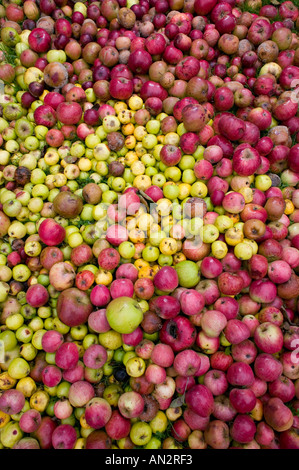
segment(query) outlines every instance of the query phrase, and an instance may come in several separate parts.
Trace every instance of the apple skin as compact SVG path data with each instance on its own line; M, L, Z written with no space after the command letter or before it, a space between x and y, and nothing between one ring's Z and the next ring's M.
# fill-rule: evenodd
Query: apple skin
M130 419L138 417L142 413L144 409L144 400L143 396L139 393L134 390L132 391L123 393L120 397L117 404L120 414L125 418Z
M281 375L283 371L283 366L281 362L271 354L261 353L256 358L254 364L254 371L256 378L257 378L266 382L272 382L278 379Z
M231 426L230 433L233 440L241 444L246 444L252 441L256 432L256 426L253 419L249 415L243 414L238 414L235 419Z
M62 262L64 258L63 253L59 248L55 247L48 246L43 249L40 255L40 261L42 265L45 269L50 270L51 268L55 263Z
M175 298L171 296L167 295L161 295L150 300L149 306L150 310L154 312L161 318L166 320L168 319L175 318L180 312L180 305L179 301Z
M283 334L281 330L278 326L273 323L269 322L265 322L260 325L256 328L254 335L254 339L256 346L264 352L269 354L273 354L278 352L282 349L283 345Z
M34 28L34 29L29 35L28 41L31 49L39 53L45 52L49 50L51 42L51 38L49 34L45 29L41 28Z
M204 432L204 438L207 444L213 449L228 449L230 444L229 429L228 425L224 422L220 420L214 420L210 422Z
M298 449L299 447L299 438L298 440L299 431L297 427L293 426L291 428L286 431L284 431L280 434L279 438L280 446L281 449Z
M23 394L18 390L9 389L4 391L0 398L0 408L1 412L9 414L16 414L20 412L24 406L25 404L25 398Z
M87 403L85 412L87 425L88 424L95 429L99 429L103 427L107 424L110 419L112 414L112 410L110 404L104 399L100 397L94 397Z
M281 432L285 431L292 427L293 421L293 416L291 410L284 404L280 398L274 397L269 399L264 408L264 415L266 423L272 427L274 431Z
M170 345L172 347L173 351L178 352L190 347L194 344L196 337L196 328L187 318L180 315L178 315L174 318L165 321L160 331L160 340L162 343Z
M65 290L59 295L57 303L57 308L58 316L61 321L67 325L71 327L78 326L86 322L90 313L93 311L93 306L89 298L88 294L76 288L71 287Z
M118 410L113 410L112 413L111 417L107 424L106 423L105 429L109 437L116 440L122 439L128 436L130 431L131 425L130 420L129 420L122 416Z
M61 345L64 341L64 338L62 334L55 330L49 330L43 335L42 342L43 351L52 353L56 351Z
M112 443L110 438L107 434L107 433L102 430L93 430L88 436L86 440L86 449L110 449Z
M186 289L186 291L182 293L179 299L180 305L181 305L181 309L185 315L198 315L203 309L205 304L205 300L203 295L199 292L194 289Z
M9 218L4 212L0 211L0 236L2 237L6 235L10 226L11 222Z
M239 175L244 176L249 176L255 173L261 163L261 159L259 153L253 148L247 144L243 144L243 149L240 145L234 153L233 158L233 168Z
M199 270L197 265L193 261L187 260L183 261L182 261L175 266L175 268L178 274L179 280L179 285L185 287L190 288L196 286L200 280Z
M40 224L38 233L40 238L42 242L49 246L55 246L59 244L64 240L66 233L64 228L53 219L49 218L46 219Z
M73 286L76 275L74 268L68 263L64 262L60 262L54 264L51 268L49 274L49 279L52 286L58 291L62 291Z
M56 124L57 120L55 111L51 106L47 105L40 105L34 112L34 119L36 123L36 124L45 126L46 127L51 128Z
M49 298L49 294L47 290L43 285L39 284L35 284L30 286L26 293L26 299L28 304L36 308L40 307L46 304Z
M48 416L43 416L42 419L41 424L37 430L33 434L32 432L32 437L36 438L38 441L41 449L51 449L52 447L52 435L57 426L56 422Z
M204 385L199 384L194 386L186 392L186 403L189 408L193 411L203 417L209 416L213 411L214 407L214 403L213 396L210 390Z
M178 287L178 276L176 271L173 267L169 266L163 266L157 273L154 278L154 284L156 288L163 292L168 293L173 292L176 287Z
M201 319L201 327L202 329L208 336L213 337L218 337L223 329L225 328L227 324L227 320L225 316L222 312L215 310L209 310L205 312L204 312Z
M69 125L77 124L80 120L82 115L82 109L80 105L78 103L74 102L63 102L58 105L57 110L57 119L64 124Z
M106 314L109 325L113 329L119 333L124 334L129 334L133 332L139 325L143 319L143 314L141 309L137 301L129 297L122 296L112 300L109 304L106 309Z

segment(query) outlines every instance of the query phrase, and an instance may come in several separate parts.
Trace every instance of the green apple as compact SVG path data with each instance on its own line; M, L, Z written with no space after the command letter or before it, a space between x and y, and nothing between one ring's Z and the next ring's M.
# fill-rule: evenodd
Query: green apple
M119 297L111 301L106 310L106 314L108 322L111 328L119 333L124 334L129 334L133 332L139 325L143 319L143 314L138 302L132 298L123 296L125 297Z
M177 272L179 279L179 285L183 287L190 288L194 287L198 284L200 280L200 276L199 269L196 263L192 261L188 260L184 260L175 265L175 268Z
M6 105L10 103L15 103L17 101L15 97L5 93L3 93L3 83L1 83L0 101L1 106L2 105Z
M150 233L149 240L150 244L155 247L158 247L163 239L167 236L166 235L165 231L162 230L160 231Z

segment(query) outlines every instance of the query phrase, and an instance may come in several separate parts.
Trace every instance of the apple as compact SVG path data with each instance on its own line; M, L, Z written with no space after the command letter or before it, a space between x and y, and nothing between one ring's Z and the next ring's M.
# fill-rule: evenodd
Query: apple
M109 304L106 309L106 314L107 320L111 328L119 333L123 334L127 334L131 333L139 326L143 319L143 314L141 309L137 301L129 297L123 296L112 300Z
M89 297L85 292L73 287L64 290L60 293L58 298L57 305L57 310L58 316L62 322L71 327L78 326L87 321L88 317L92 311L93 307Z
M196 337L196 328L187 318L180 315L177 315L176 317L165 321L160 331L160 341L172 347L173 351L180 351L187 348L192 346L194 344Z
M180 302L182 312L186 315L190 315L191 316L201 314L199 313L203 310L205 303L204 296L199 292L194 289L185 289L187 290L183 291L181 295L179 300Z
M201 361L199 355L195 351L186 349L186 350L179 352L175 357L173 364L174 369L178 372L179 375L184 377L193 375L196 373L200 366Z
M18 390L13 389L9 389L4 391L0 398L0 409L3 413L10 414L16 414L20 412L25 404L25 398L23 394Z
M178 275L174 267L168 266L163 266L157 273L154 277L153 282L155 287L160 291L162 291L166 293L170 293L175 290L178 285L179 279L178 280Z
M149 306L150 310L156 313L160 318L164 319L168 319L175 318L180 312L180 304L179 300L169 295L161 295L150 300Z
M117 404L119 411L123 417L130 419L138 417L144 409L144 399L140 394L135 391L126 392L121 395L119 399Z
M248 443L252 441L255 435L256 431L256 426L254 420L248 415L242 414L238 414L234 420L231 426L230 433L232 438L236 441L240 443Z
M211 369L205 374L204 381L204 385L206 385L212 393L215 396L219 396L224 394L228 388L228 383L226 379L226 375L224 371Z
M37 308L41 307L47 303L49 298L49 294L47 290L43 285L39 284L35 284L31 286L30 286L26 293L26 299L28 304L35 308Z
M76 276L75 270L74 270L73 266L68 263L64 262L55 263L50 269L49 278L51 285L58 291L62 291L73 286Z
M34 117L36 124L44 126L48 128L52 128L56 123L57 119L55 111L51 106L47 105L40 105L34 112Z
M51 40L51 38L49 34L45 29L41 28L34 28L30 33L28 37L28 42L31 49L36 52L41 53L47 52L50 48Z
M241 362L237 361L230 365L230 366L227 371L227 379L230 384L234 386L240 387L241 386L249 386L253 383L254 379L254 375L252 370L250 366L248 364Z
M280 398L275 397L269 399L264 408L264 415L266 423L272 427L275 431L282 432L287 430L291 428L294 419L292 413L289 408L286 407Z
M79 353L77 345L73 343L69 342L65 342L56 350L55 355L55 365L62 369L69 369L75 366L77 363L79 359Z
M209 336L210 337L218 337L220 334L222 330L224 330L227 324L227 320L224 314L219 311L215 310L206 310L208 311L204 312L201 318L201 327L205 334Z
M160 156L162 163L163 163L167 166L174 166L178 164L181 159L182 155L182 154L181 150L177 147L173 145L167 144L168 145L164 145L162 149L161 148Z
M81 118L82 114L82 109L79 103L73 102L61 102L57 107L56 114L57 112L57 117L58 121L59 121L65 125L70 125L77 124Z
M203 417L207 417L211 415L213 411L214 407L214 403L213 396L210 390L204 385L199 384L192 387L186 393L186 403L189 408L194 412L198 414Z
M188 288L192 288L198 284L200 280L200 276L198 267L195 262L188 260L178 262L175 266L176 271L178 275L179 283L180 286Z
M280 328L276 325L270 322L264 322L256 328L254 335L254 340L259 349L266 353L271 354L275 353L281 350L283 345L283 335Z
M117 410L113 410L111 416L109 420L105 426L105 430L110 438L110 439L115 440L119 440L124 438L128 436L130 432L131 425L129 420L121 415L119 411Z
M224 422L220 420L214 420L210 422L204 432L204 437L205 441L211 448L216 449L228 449L230 444L229 433L229 429L228 425Z
M94 430L87 436L86 441L86 449L110 449L111 447L111 439L106 432L105 432L101 430Z
M100 397L94 397L86 404L85 413L85 418L88 425L95 429L99 429L105 426L111 418L112 412L111 406L109 404L106 400Z

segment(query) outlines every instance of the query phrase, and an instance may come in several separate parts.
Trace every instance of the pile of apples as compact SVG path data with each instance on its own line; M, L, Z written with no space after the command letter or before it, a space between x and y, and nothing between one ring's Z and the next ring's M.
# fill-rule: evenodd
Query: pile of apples
M0 7L0 313L0 448L27 449L161 449L260 449L299 448L299 88L299 10L291 0L266 4L260 0L112 0L90 1L54 0L2 0Z

